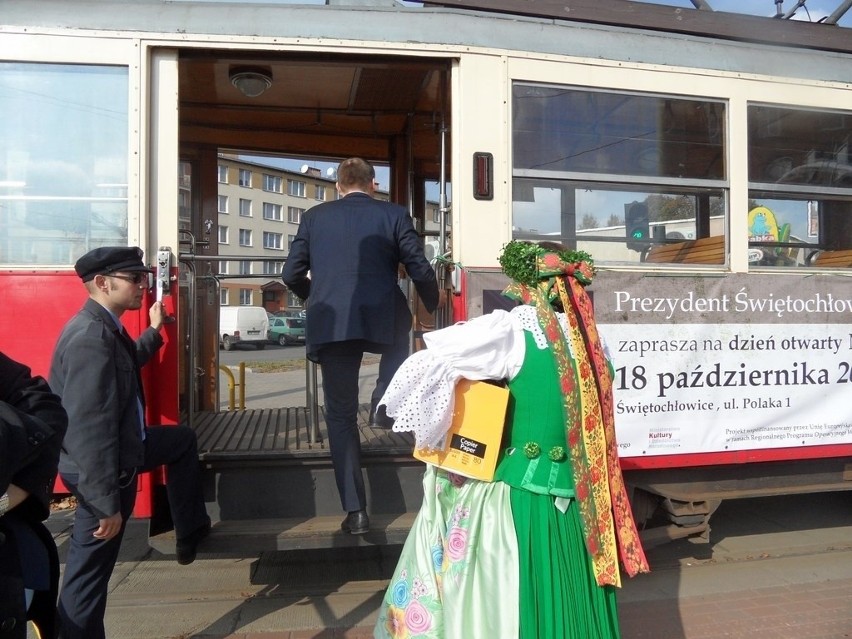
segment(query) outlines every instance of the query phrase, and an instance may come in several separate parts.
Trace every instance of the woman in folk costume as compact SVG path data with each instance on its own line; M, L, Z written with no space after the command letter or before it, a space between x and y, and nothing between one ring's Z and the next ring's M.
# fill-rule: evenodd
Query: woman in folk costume
M394 431L413 431L417 447L440 448L452 420L455 384L461 379L506 381L510 396L503 442L493 483L467 479L429 465L424 475L424 499L386 593L375 629L374 637L468 639L616 639L620 636L615 590L620 584L619 557L628 576L648 571L621 476L615 441L611 376L584 287L595 275L590 256L550 243L536 244L514 241L505 246L499 261L505 273L515 281L503 293L522 303L510 312L498 311L423 336L428 348L412 355L399 370L381 401L395 420Z

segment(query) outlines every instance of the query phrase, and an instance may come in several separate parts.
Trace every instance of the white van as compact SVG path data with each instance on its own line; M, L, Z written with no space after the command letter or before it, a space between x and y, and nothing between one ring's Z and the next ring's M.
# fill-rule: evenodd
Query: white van
M259 350L264 349L267 343L268 321L267 311L263 307L253 306L222 306L220 310L219 328L220 344L226 351L231 351L238 344L252 344Z

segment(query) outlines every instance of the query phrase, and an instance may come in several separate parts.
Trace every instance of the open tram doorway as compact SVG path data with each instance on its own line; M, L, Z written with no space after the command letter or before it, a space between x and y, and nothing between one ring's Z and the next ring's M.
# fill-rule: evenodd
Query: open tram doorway
M451 58L441 58L193 49L179 52L179 202L180 322L179 401L182 420L191 423L195 412L219 410L219 311L224 298L222 283L227 280L253 282L244 288L261 290L249 300L228 290L227 304L263 306L269 310L297 310L280 282L280 267L286 258L288 241L298 228L298 211L337 197L333 176L322 173L319 180L300 180L289 174L260 168L265 158L272 167L285 158L300 160L299 171L313 174L317 166L334 165L346 157L359 156L384 169L388 183L379 185L387 199L407 207L433 253L448 242L447 234L438 232L437 221L449 226L448 214L441 215L449 180ZM281 227L280 231L262 231L265 222ZM249 80L241 90L240 78Z

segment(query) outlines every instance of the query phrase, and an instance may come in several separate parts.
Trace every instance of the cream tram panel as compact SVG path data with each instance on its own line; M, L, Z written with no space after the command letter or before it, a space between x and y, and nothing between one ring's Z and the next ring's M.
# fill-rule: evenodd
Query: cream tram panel
M453 224L453 259L465 265L497 266L497 249L511 238L510 215L511 207L508 194L509 158L508 87L506 82L505 59L498 56L462 55L453 83ZM493 154L493 200L478 200L473 197L474 179L472 155L478 151Z

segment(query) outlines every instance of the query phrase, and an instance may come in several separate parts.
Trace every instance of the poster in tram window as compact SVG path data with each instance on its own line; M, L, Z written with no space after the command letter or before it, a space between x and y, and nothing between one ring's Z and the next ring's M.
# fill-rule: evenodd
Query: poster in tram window
M620 456L626 457L725 452L852 443L852 287L848 278L832 275L732 274L709 277L652 276L648 274L601 272L593 283L595 314L615 366L614 405Z

